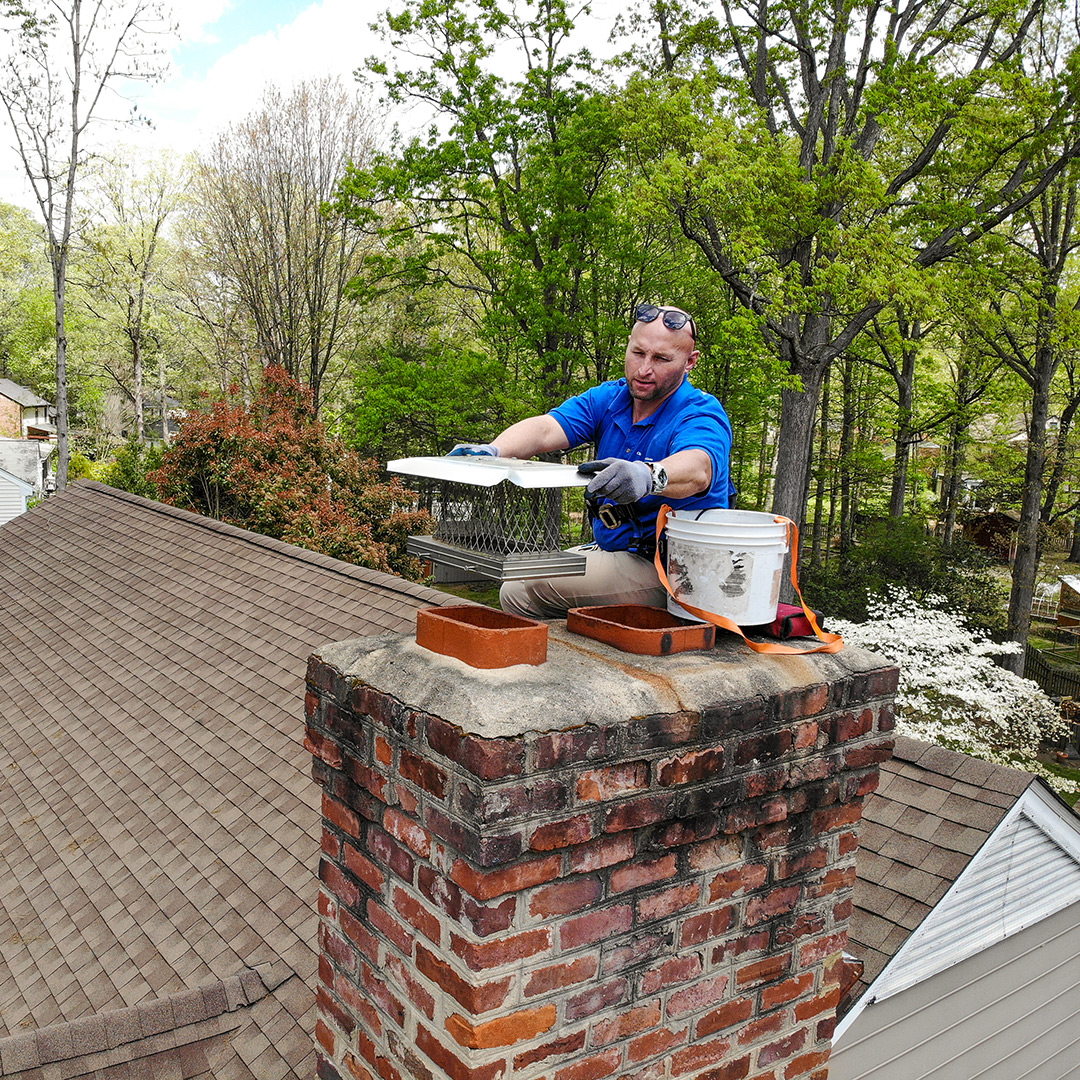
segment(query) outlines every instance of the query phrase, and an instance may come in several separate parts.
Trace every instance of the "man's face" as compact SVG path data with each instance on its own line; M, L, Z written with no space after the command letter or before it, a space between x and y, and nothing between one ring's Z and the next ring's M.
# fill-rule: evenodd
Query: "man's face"
M625 374L629 391L632 397L639 402L661 402L680 386L687 372L695 367L699 354L687 326L674 331L664 325L660 317L651 322L635 322L627 347L625 361Z

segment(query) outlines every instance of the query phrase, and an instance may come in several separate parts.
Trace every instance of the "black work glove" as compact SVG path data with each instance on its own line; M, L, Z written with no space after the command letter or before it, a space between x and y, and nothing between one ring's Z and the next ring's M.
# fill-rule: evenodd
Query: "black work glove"
M586 488L586 494L593 499L607 498L618 504L628 504L636 502L652 491L652 474L648 464L642 461L632 461L615 458L607 458L597 461L587 462L578 466L578 473L594 476Z

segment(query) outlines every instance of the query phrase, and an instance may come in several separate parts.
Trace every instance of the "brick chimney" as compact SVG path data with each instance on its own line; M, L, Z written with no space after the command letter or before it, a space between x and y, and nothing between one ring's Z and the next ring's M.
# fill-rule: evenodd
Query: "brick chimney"
M732 642L710 651L663 657L634 656L574 635L556 622L545 664L480 671L395 635L329 645L310 660L306 709L314 778L324 788L320 910L319 1075L326 1080L571 1080L691 1078L714 1080L824 1080L841 980L862 800L877 784L879 763L889 757L897 672L853 648L833 656L757 657Z

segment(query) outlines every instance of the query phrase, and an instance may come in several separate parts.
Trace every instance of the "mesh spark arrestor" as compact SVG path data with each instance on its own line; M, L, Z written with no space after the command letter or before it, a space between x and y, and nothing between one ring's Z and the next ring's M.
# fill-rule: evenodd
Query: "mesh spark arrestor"
M584 574L585 556L563 549L592 537L578 535L572 530L589 529L583 509L571 523L563 489L584 488L590 478L579 474L573 465L509 458L467 457L417 457L389 461L386 469L410 477L410 485L419 492L420 504L436 521L434 536L409 536L407 551L440 567L497 581Z

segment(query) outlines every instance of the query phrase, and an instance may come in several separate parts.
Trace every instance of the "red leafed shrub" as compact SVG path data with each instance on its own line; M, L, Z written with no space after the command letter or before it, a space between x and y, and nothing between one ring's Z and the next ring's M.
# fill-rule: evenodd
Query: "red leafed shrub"
M399 479L382 480L376 461L364 459L329 436L323 424L312 418L310 392L288 376L282 367L268 367L255 400L245 403L237 386L204 410L189 414L158 469L148 475L164 502L346 561L416 579L421 576L420 562L406 553L405 540L410 533L430 532L431 521L426 512L414 510L415 496Z

